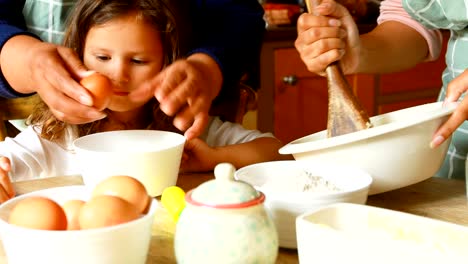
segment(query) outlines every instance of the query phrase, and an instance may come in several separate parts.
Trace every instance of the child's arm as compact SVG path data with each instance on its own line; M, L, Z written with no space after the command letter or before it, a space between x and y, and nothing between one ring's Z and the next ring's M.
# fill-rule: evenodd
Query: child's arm
M185 146L184 155L181 167L181 171L185 172L204 171L208 171L213 170L216 165L223 162L228 162L234 165L237 169L254 163L264 162L268 161L292 159L292 156L279 154L278 150L284 145L281 142L275 138L269 137L261 137L248 142L218 147L210 147L205 142L198 138L188 141Z
M7 173L11 170L10 161L7 157L0 157L0 203L2 203L14 197L15 196L15 192L11 182Z

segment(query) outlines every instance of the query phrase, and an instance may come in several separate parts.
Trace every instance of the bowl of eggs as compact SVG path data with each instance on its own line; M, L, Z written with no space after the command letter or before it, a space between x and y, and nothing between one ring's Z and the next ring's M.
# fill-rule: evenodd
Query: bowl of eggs
M264 204L274 223L277 230L280 247L297 249L296 230L296 217L308 211L339 202L346 202L360 204L366 204L369 188L373 178L366 172L356 167L319 164L303 164L293 160L258 163L241 168L235 172L235 178L251 185L256 189L264 193L266 198Z
M92 134L78 138L73 142L77 160L81 167L81 174L85 185L93 187L99 182L108 177L114 175L128 175L136 178L145 186L150 196L155 197L161 195L163 190L167 187L175 185L177 181L185 140L184 136L173 132L154 130L120 130Z
M352 165L363 169L371 174L373 179L369 194L376 194L404 187L424 180L434 176L442 164L446 154L451 139L447 140L437 148L431 148L430 144L433 134L440 125L447 120L454 110L455 105L443 106L441 102L437 102L404 109L372 117L371 120L373 127L355 132L334 137L327 138L327 130L318 132L293 141L285 145L278 151L282 154L292 154L295 160L306 164L311 162L318 163L326 163L340 165Z
M20 263L45 263L49 264L78 263L112 264L117 263L145 263L149 248L151 238L153 221L157 204L147 193L143 185L132 177L126 176L113 176L101 182L92 189L82 185L61 187L46 189L18 196L0 205L0 233L5 253L9 264ZM118 186L122 184L126 186L127 191L122 191Z

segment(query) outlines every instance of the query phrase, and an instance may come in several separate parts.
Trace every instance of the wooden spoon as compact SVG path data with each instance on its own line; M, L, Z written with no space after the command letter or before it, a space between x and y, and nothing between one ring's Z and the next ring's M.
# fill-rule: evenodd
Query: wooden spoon
M328 107L327 136L332 137L354 132L368 128L372 126L368 115L354 94L344 74L338 61L327 66L326 71L328 86L328 94L329 98ZM320 0L306 0L308 12L312 14L311 1L314 8L315 7L320 4Z

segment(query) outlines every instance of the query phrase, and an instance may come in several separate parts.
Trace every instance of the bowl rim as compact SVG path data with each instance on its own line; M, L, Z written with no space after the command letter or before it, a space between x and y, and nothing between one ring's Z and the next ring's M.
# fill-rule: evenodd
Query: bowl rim
M436 119L443 116L450 115L457 106L453 104L444 105L443 102L435 102L411 107L371 117L371 122L383 119L389 116L420 108L428 108L426 112L431 114L423 118L408 118L401 121L392 122L367 129L330 138L322 138L317 140L305 141L308 137L314 137L326 134L327 130L323 130L297 139L290 142L279 149L279 154L294 154L307 152L351 143L362 140L366 140L377 136L390 133L402 129Z
M79 137L73 140L72 144L74 149L84 152L103 153L120 153L124 152L126 153L130 152L131 153L146 153L157 152L177 147L184 145L186 140L185 136L174 132L162 130L157 130L135 129L128 130L120 130L99 132ZM116 134L130 134L149 134L147 133L155 134L165 134L173 136L178 139L177 140L176 144L169 146L151 150L135 151L124 149L121 150L107 151L96 149L89 149L79 145L90 138L101 136Z
M131 225L135 225L141 222L146 221L150 218L154 218L158 205L158 201L154 198L150 198L152 199L150 208L147 213L134 220L116 225L106 227L82 230L45 230L35 229L12 225L2 218L0 218L0 232L7 230L11 230L8 232L21 232L23 233L27 232L32 235L39 235L50 236L54 238L59 238L62 236L72 236L76 237L94 235L101 235L102 233L111 232ZM88 186L82 185L70 185L66 186L48 188L23 194L17 196L1 204L0 205L0 211L14 203L18 202L28 197L41 196L49 197L56 191L72 190L77 189L77 192L81 191L85 193L82 195L91 195L91 190Z
M306 197L311 198L340 197L366 190L367 188L367 194L370 190L370 186L374 180L370 173L361 168L355 166L339 164L332 164L311 162L307 162L292 160L283 160L279 161L271 161L258 163L245 166L237 170L234 175L235 179L243 181L253 186L257 190L265 194L267 201L273 195L282 197L282 199L301 197L300 198ZM242 173L254 167L267 166L272 163L280 165L284 164L286 166L298 166L304 170L316 166L324 168L327 167L331 167L333 171L339 168L342 169L352 170L353 172L352 176L347 175L343 177L357 177L361 179L364 184L357 186L357 185L352 188L329 192L285 191L269 190L253 184L238 176Z

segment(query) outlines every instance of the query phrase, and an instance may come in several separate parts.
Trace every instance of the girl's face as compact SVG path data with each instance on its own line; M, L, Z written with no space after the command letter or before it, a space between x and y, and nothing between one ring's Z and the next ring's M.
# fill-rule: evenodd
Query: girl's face
M91 27L86 37L84 49L84 65L90 69L97 71L107 76L112 80L114 93L113 94L108 109L120 112L132 110L141 106L143 104L133 102L128 99L129 92L140 88L142 84L156 76L162 69L164 57L162 45L159 32L150 24L141 19L137 19L134 13L111 20L104 24Z

